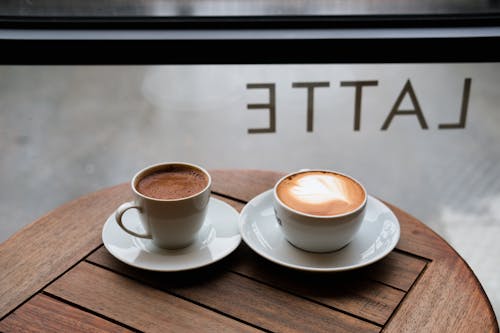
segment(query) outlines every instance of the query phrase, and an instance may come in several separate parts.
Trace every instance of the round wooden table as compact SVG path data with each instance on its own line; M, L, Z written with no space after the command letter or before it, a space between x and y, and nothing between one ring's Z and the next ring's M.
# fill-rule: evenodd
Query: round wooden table
M410 215L389 204L401 223L401 238L395 250L382 260L365 268L343 273L314 273L297 271L274 264L253 253L243 242L235 252L218 263L199 269L176 273L161 273L141 270L123 264L110 255L102 245L101 234L104 222L120 203L132 199L128 183L87 195L56 209L25 228L0 245L0 332L23 331L164 331L219 331L379 332L498 332L499 328L490 304L479 282L463 259L440 237ZM213 170L213 195L240 210L251 198L272 187L281 173L252 170Z

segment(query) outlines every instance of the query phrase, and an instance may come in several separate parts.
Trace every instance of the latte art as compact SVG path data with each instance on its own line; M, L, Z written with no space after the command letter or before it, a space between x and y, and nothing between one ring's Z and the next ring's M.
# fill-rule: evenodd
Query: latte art
M293 186L290 186L290 193L300 201L311 204L321 204L336 200L342 201L348 204L348 199L346 196L346 189L342 181L333 176L321 174L319 175L307 175L303 177L297 177Z
M329 216L342 214L356 210L364 201L365 197L365 193L362 187L355 181L345 176L331 172L319 171L309 171L293 175L285 179L278 185L277 190L278 196L283 203L289 207L296 210L310 215Z

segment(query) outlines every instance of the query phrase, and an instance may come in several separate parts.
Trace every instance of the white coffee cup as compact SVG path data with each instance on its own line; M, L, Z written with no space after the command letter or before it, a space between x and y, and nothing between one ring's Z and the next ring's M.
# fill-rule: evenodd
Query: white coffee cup
M136 237L151 239L155 245L162 248L173 249L183 248L193 243L205 219L211 191L211 176L206 170L199 166L192 164L180 162L172 162L153 165L145 168L136 173L131 182L131 186L134 197L134 201L124 203L115 211L115 217L118 224L124 231ZM206 175L206 185L201 191L190 196L172 199L160 199L147 196L138 191L137 187L139 182L145 177L152 174L171 169L172 167L189 168ZM133 208L138 210L141 222L145 232L144 234L137 233L129 229L124 225L123 216L126 211Z
M338 250L349 244L359 230L364 218L367 199L367 193L361 183L349 176L335 171L327 170L303 170L286 175L280 179L274 187L274 210L277 220L286 239L294 246L301 249L312 252L330 252ZM320 172L331 173L346 177L360 186L364 197L360 205L349 211L339 214L328 216L308 214L292 208L286 205L279 197L277 191L278 187L284 180L301 173L307 173L310 172Z

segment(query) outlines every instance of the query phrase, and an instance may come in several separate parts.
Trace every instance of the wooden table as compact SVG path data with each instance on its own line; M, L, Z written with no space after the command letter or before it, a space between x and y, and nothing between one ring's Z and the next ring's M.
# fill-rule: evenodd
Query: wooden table
M0 331L83 331L194 331L220 331L379 332L498 332L499 328L490 304L481 286L469 267L445 241L416 219L393 206L389 205L399 219L402 229L401 238L395 250L380 262L356 271L333 274L319 274L296 271L273 264L255 254L243 243L233 254L212 266L180 273L157 273L132 268L114 259L102 245L101 234L103 223L119 204L132 198L129 185L123 184L81 197L51 212L25 228L0 245ZM273 172L242 170L213 170L213 195L239 210L254 196L272 187L281 174Z

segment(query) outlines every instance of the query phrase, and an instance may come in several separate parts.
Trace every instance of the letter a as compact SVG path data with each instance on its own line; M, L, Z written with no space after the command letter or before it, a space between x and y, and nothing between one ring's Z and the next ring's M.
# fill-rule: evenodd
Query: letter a
M411 84L410 80L408 80L404 86L393 107L392 108L390 113L382 126L381 130L387 130L394 116L399 115L416 115L422 129L428 129L426 121L422 112L416 96ZM404 98L407 93L412 101L413 106L413 110L399 110L400 105Z

